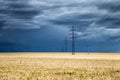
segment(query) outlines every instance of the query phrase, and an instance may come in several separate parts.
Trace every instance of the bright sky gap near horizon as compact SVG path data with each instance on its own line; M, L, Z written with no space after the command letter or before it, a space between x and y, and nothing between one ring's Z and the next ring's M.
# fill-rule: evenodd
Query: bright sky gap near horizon
M64 46L64 40L65 36L69 36L69 30L72 25L75 25L77 30L76 51L81 52L120 52L120 0L0 0L0 52L10 52L19 51L17 52L25 51L29 52L34 51L47 52L51 51L53 52L55 51L59 52ZM71 42L69 39L68 44L68 51L71 51Z

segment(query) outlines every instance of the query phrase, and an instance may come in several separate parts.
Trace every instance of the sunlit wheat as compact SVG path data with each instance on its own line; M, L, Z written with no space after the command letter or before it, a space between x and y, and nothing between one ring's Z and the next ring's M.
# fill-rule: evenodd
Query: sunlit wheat
M1 54L0 57L0 80L120 80L120 60L118 59L95 59L86 59L76 58L71 55L67 54L65 55L59 55L64 58L60 58L56 57L55 59L55 54L53 54L54 55L54 58L51 57L47 58L48 57L48 54L43 54L47 56L46 58L39 54L21 54L17 53L15 54ZM66 59L65 57L66 55L68 56ZM76 56L79 57L80 57L80 55ZM70 56L73 58L67 58L70 57ZM87 57L86 53L84 56L86 55L86 57ZM53 55L51 54L49 54L49 55ZM59 56L58 53L57 56Z

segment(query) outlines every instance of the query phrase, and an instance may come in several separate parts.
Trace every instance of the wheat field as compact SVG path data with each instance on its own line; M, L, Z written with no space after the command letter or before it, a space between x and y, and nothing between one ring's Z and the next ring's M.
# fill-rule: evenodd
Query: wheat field
M118 53L76 53L76 55L71 55L71 53L0 53L0 80L120 80L120 54Z

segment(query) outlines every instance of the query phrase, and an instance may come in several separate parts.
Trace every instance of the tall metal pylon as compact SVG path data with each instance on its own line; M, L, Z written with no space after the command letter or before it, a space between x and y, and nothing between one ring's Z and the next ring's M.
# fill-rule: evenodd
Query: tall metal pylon
M70 30L71 35L70 33L72 41L72 55L75 55L75 37L76 39L75 32L75 27L73 25Z

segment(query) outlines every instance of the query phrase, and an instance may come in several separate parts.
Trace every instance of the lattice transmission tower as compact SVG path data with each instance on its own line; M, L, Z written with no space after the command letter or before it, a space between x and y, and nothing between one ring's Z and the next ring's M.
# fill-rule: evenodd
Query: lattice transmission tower
M76 31L74 26L72 26L70 30L70 34L72 42L72 55L75 55L75 44L76 34L75 33Z

